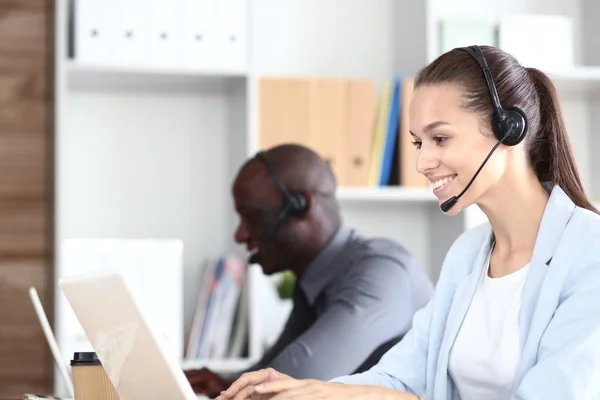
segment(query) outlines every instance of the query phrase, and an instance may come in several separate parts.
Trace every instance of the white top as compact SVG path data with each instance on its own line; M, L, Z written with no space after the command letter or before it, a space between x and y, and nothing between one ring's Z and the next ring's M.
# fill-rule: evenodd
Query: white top
M515 372L521 353L521 346L519 332L519 319L523 287L529 264L519 270L500 278L490 278L486 272L480 282L456 339L449 359L449 372L455 384L461 400L502 400L510 398Z

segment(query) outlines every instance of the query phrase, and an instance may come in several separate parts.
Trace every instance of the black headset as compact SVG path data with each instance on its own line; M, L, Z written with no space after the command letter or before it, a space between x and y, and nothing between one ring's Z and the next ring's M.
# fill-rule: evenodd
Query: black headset
M450 198L441 204L440 207L443 212L447 212L453 207L469 188L493 153L501 143L507 146L514 146L520 143L526 136L528 124L525 114L521 109L515 106L502 106L494 83L492 75L484 56L479 46L473 46L456 48L459 50L464 50L474 58L481 68L490 94L493 109L492 128L494 134L498 141L488 154L480 166L466 186L459 194Z
M483 72L490 95L494 114L492 122L492 129L497 139L506 146L513 146L519 144L526 136L528 126L527 119L523 111L519 108L515 106L505 106L501 105L498 93L491 73L486 60L479 46L472 46L459 48L469 53L477 61Z
M299 192L288 188L277 173L274 167L269 161L266 152L261 151L256 154L255 158L261 161L266 167L270 175L282 192L282 198L283 206L278 219L283 220L288 214L296 216L300 216L306 212L308 208L306 198Z

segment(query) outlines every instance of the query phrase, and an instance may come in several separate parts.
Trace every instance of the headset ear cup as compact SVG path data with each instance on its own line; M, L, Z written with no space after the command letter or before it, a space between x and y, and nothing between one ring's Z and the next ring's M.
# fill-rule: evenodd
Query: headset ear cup
M517 107L508 107L504 108L502 117L498 124L498 132L495 133L500 141L506 134L506 138L503 140L503 144L507 146L514 146L520 143L525 138L527 131L527 120L522 110Z
M290 191L289 195L289 199L291 207L290 213L297 216L304 214L307 210L307 202L305 197L301 193L294 191Z

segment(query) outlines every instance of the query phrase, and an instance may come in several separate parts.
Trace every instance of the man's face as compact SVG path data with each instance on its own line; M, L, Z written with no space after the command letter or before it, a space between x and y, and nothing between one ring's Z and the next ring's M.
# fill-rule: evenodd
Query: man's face
M290 268L289 262L292 256L292 249L285 233L286 227L282 226L276 230L282 205L282 194L272 180L263 166L258 163L251 163L243 169L235 180L232 191L236 210L240 218L239 224L235 232L235 239L237 243L245 244L249 252L258 254L260 264L265 274L269 275Z

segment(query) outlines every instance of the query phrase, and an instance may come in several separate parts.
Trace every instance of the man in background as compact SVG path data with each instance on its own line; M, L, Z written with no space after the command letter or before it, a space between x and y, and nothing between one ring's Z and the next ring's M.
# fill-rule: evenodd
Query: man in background
M336 197L336 180L327 163L313 151L300 145L284 144L260 153L246 162L240 169L233 185L233 195L240 222L235 234L235 241L245 244L251 255L250 263L259 263L264 273L269 275L286 270L292 270L297 277L293 300L293 309L280 336L275 343L249 371L270 367L295 378L311 378L326 380L370 368L380 356L410 329L414 313L428 302L433 293L433 284L417 264L410 252L400 244L384 238L368 238L343 223ZM221 377L205 368L185 372L195 392L215 397L244 371L229 377ZM402 230L402 221L397 222Z

